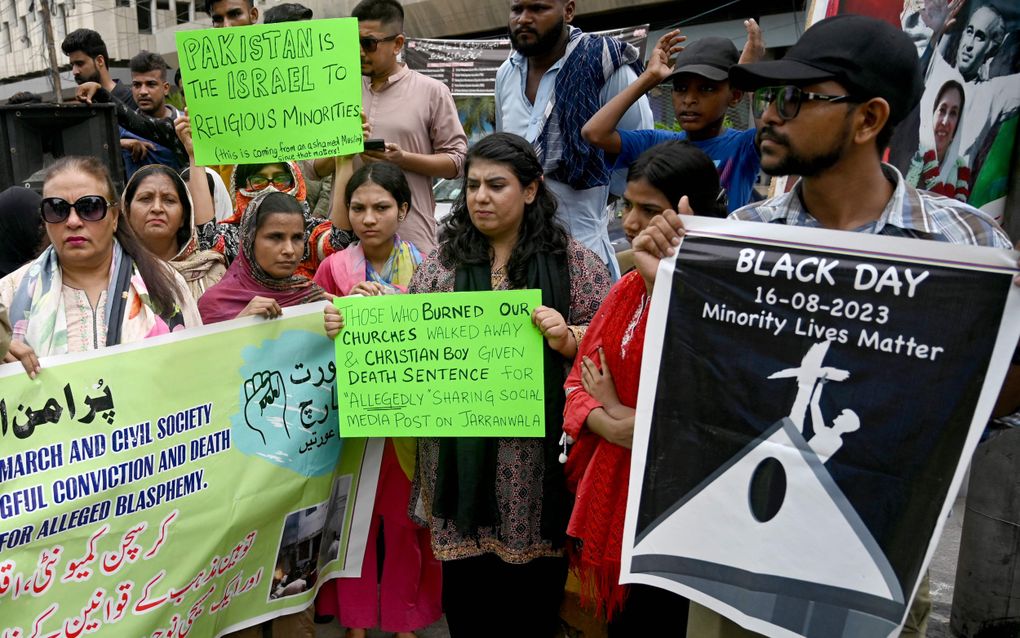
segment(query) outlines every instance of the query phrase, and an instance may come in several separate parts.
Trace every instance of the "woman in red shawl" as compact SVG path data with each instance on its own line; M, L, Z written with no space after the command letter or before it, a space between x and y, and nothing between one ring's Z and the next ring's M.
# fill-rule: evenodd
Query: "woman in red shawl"
M664 590L641 585L623 586L618 584L630 464L630 449L650 294L638 272L626 273L612 288L586 331L565 388L567 394L563 427L569 442L574 441L565 468L569 488L575 491L576 501L566 533L576 541L570 565L581 581L581 603L608 618L610 636L676 635L686 629L686 600ZM715 216L726 216L727 205L714 164L703 152L686 142L672 141L656 146L642 154L629 169L624 201L624 229L631 241L658 213L673 208L683 195L688 197L694 210Z
M251 200L240 221L239 253L219 283L208 289L199 300L198 306L204 322L208 324L251 315L273 318L282 314L282 308L329 298L328 294L310 280L295 274L305 250L307 240L302 205L292 196L275 190L258 194Z

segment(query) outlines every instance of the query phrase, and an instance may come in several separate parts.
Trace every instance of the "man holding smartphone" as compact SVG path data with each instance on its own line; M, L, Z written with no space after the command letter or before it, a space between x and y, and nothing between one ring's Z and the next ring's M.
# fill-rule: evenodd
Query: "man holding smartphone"
M374 150L367 144L361 159L365 162L385 160L398 165L404 172L411 190L411 208L400 229L401 239L412 242L424 256L436 247L435 201L432 191L433 177L454 178L460 176L467 147L466 138L450 91L444 84L410 69L397 60L405 40L402 32L404 13L398 0L362 0L351 12L358 19L361 50L361 70L363 78L363 110L371 127ZM385 145L380 149L379 140Z

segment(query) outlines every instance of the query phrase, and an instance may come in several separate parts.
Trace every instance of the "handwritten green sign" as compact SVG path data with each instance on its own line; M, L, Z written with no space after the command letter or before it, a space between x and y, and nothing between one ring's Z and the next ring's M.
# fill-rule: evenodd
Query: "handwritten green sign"
M356 18L342 18L180 32L175 33L184 90L188 105L197 162L203 164L275 162L362 152L360 56Z
M336 339L337 385L341 437L398 436L467 436L536 437L544 435L543 343L541 334L531 322L531 311L542 302L540 290L519 290L337 298L334 303L343 312L345 326Z

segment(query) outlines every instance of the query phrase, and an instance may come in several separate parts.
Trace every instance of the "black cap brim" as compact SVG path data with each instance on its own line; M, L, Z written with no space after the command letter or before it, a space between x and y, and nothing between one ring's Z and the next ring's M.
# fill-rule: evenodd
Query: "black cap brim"
M833 79L838 77L833 73L796 60L783 59L732 66L729 72L729 78L734 88L745 90L751 90L766 86L793 84L801 85Z
M683 74L688 73L704 77L717 82L728 80L730 71L713 66L701 64L691 64L676 68L663 82L670 82L677 76Z

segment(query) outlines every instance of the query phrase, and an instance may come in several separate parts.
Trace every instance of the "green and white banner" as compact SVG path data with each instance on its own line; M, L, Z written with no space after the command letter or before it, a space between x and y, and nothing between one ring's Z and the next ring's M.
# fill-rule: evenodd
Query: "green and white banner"
M0 367L0 638L73 638L84 635L153 637L216 636L309 606L320 584L331 578L359 575L378 476L382 442L339 438L333 345L323 332L321 304L290 311L278 320L243 319L90 353L46 359L36 380L30 380L18 363Z

